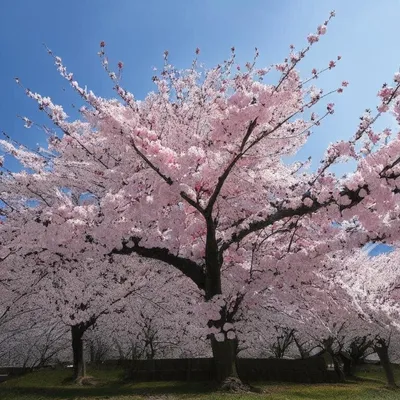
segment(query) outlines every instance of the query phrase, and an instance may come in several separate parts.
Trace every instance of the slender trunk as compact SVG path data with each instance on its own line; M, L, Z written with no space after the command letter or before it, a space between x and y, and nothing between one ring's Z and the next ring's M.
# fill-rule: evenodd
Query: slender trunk
M305 349L302 343L294 336L294 342L299 352L301 359L305 359L310 357L310 355L308 351L306 350Z
M211 341L212 348L215 367L216 378L220 383L231 377L234 378L239 379L236 363L237 344L237 340L226 340L223 342L218 342L213 338Z
M86 369L84 359L84 355L83 342L82 338L85 331L83 324L80 324L72 326L71 327L72 342L73 358L73 377L75 381L86 376Z
M388 345L381 342L380 345L378 345L374 346L374 350L375 350L379 358L381 364L385 372L386 377L388 386L393 387L397 387L394 376L392 365L390 361L388 350L389 346Z
M90 364L94 364L95 362L95 348L92 340L90 343Z

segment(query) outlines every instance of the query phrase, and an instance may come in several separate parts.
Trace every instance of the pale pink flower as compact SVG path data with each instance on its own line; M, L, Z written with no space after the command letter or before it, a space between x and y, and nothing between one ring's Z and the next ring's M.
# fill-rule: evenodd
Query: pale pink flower
M316 34L309 34L307 37L307 39L310 45L311 44L312 44L319 41L319 36Z
M387 112L389 110L389 106L386 104L383 103L377 107L378 111L381 112Z
M234 332L233 331L229 331L227 334L227 338L230 340L236 339L235 338L236 336Z
M321 25L319 26L318 27L318 33L319 35L323 35L325 34L327 30L327 26L325 25Z
M311 198L307 197L303 200L303 204L307 207L312 207L313 203L313 200Z

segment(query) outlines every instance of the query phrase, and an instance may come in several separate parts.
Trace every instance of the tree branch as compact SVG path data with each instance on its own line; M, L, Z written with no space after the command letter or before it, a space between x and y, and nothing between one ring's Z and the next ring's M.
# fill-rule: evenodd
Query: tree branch
M205 274L202 266L189 259L177 256L171 253L168 249L159 247L147 248L140 245L141 238L134 237L123 243L122 249L113 249L108 255L114 254L127 255L134 253L144 257L162 261L171 265L177 269L194 282L200 290L205 290Z
M131 144L134 149L139 156L144 160L146 164L158 174L168 185L172 185L173 184L173 180L162 173L159 168L154 165L146 156L144 153L139 150L135 143L133 139L131 139ZM123 133L122 130L121 133Z
M210 198L205 211L206 214L211 215L213 207L230 172L243 155L244 153L244 148L246 144L248 139L255 128L257 124L257 117L252 121L251 121L244 137L241 144L240 151L233 159L227 167L223 173L218 179L218 182Z
M248 227L243 229L237 233L233 234L231 239L223 243L220 249L222 252L230 247L231 244L238 243L250 234L266 228L283 219L297 216L299 217L313 213L336 202L333 198L323 203L318 203L314 198L311 207L303 205L295 209L279 209L273 214L264 220L249 223ZM351 203L347 205L339 205L339 211L350 208L361 202L364 198L360 196L359 192L363 189L369 192L368 185L364 185L356 190L352 191L346 188L341 191L341 196L347 195L350 199Z

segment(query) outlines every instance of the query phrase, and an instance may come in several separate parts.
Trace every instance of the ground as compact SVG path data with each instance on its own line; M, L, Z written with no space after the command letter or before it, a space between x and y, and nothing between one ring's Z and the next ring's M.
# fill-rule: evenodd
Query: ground
M168 382L127 383L122 380L123 372L119 370L106 371L102 370L89 370L89 374L96 380L96 386L80 386L67 382L71 371L66 369L37 371L24 376L12 379L0 384L0 400L58 400L65 399L98 400L102 399L113 400L137 400L141 399L154 400L187 400L191 399L200 400L227 400L233 397L242 400L254 400L267 398L273 400L302 400L306 399L325 400L382 400L400 400L400 391L395 391L385 388L385 382L383 374L380 368L376 366L368 366L358 372L358 379L344 384L316 384L312 385L267 383L255 383L255 386L264 390L264 394L244 394L236 395L219 393L214 391L212 386L204 383ZM400 383L400 368L396 368L396 378Z

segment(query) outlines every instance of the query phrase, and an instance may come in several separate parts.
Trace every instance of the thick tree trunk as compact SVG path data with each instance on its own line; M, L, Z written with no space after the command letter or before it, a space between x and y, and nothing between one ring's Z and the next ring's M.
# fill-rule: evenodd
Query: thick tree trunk
M239 379L236 364L237 340L226 340L223 342L218 342L213 338L211 341L215 368L216 378L219 382L223 382L228 378L234 378Z
M340 356L339 356L343 364L343 369L345 377L352 377L354 374L353 361L350 357L346 357L345 355L340 354Z
M345 376L343 363L341 361L339 356L337 355L332 354L332 357L335 371L338 376L340 382L344 382L345 380Z
M73 358L73 376L74 380L78 380L86 376L86 369L84 359L84 353L83 342L82 338L85 331L83 324L75 325L71 327L72 342Z
M380 362L385 372L386 377L388 386L393 387L397 387L394 376L392 365L391 366L388 350L389 346L386 344L380 341L380 345L378 345L374 346L374 350L375 350L380 360Z
M212 334L211 336L211 343L216 374L216 378L220 385L221 390L240 392L252 390L250 386L243 384L238 375L236 365L237 344L237 339L230 340L225 336L224 342L218 342ZM215 296L222 294L221 275L221 267L223 263L223 254L219 251L216 237L215 222L212 216L212 211L206 217L207 230L205 258L205 297L206 301L210 301ZM217 327L221 332L225 323L231 322L236 311L228 311L226 307L222 307L220 313L222 318L218 321L208 321L209 327Z

